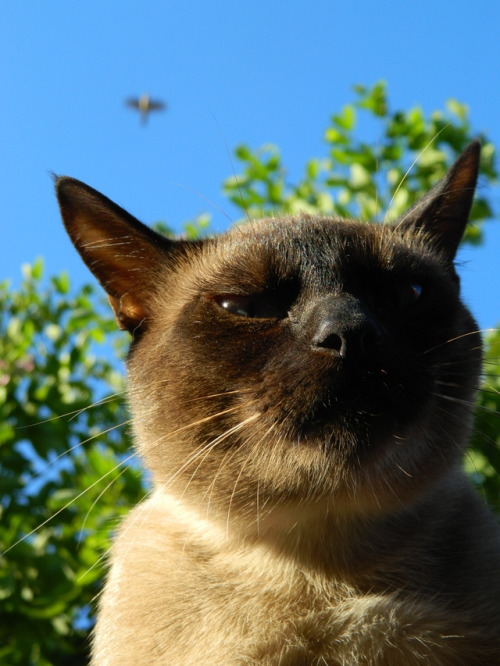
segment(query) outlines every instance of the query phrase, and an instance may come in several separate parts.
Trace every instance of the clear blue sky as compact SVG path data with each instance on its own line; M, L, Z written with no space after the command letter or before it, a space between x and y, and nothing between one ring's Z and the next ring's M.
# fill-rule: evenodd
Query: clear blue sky
M254 147L270 142L280 146L292 181L299 177L306 158L325 154L321 136L331 113L352 99L351 86L356 83L371 84L382 78L388 80L391 102L396 109L420 105L427 111L442 107L451 96L470 105L473 130L484 131L500 146L500 3L493 0L455 1L420 0L416 3L359 1L279 2L256 0L249 2L185 2L116 0L79 2L17 0L0 4L0 166L1 214L0 277L19 278L22 263L44 255L48 274L66 269L77 284L90 279L61 228L48 172L78 177L100 190L147 223L162 219L174 227L210 207L195 190L231 214L235 213L220 194L220 182L232 172L224 141L232 148L242 141ZM500 322L500 223L488 224L485 248L462 252L465 296L484 328ZM141 127L135 114L123 106L123 98L146 91L167 101L170 111L152 116L147 127ZM213 228L220 231L228 225L227 219L214 209ZM492 191L496 209L500 210L499 188Z

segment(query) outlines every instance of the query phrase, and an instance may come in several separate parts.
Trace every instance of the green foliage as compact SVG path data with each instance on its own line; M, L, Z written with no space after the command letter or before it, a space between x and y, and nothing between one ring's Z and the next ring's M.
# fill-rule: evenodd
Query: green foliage
M311 159L306 163L302 179L296 184L290 183L278 147L265 145L255 151L242 144L236 150L236 156L242 164L242 173L227 179L223 185L229 199L249 217L261 217L284 213L295 214L300 212L370 220L386 215L388 220L394 219L405 211L425 192L443 176L458 153L462 151L472 138L467 107L454 100L448 100L446 112L434 111L428 116L418 107L405 111L391 111L385 84L381 81L370 88L359 86L354 87L355 100L333 115L324 135L327 151L324 157ZM481 172L484 182L494 183L498 175L494 165L494 148L484 135L479 135L483 141ZM478 223L493 216L490 201L480 193L471 212L471 220ZM474 244L481 240L480 225L469 226L466 240ZM371 142L365 142L358 137L360 126L369 128Z
M101 556L107 551L110 532L122 512L143 493L137 469L117 466L130 452L130 442L127 429L117 427L128 419L123 400L124 381L114 362L107 361L100 348L105 339L117 337L116 327L109 314L100 307L92 288L87 286L72 295L69 278L65 273L55 277L43 288L43 263L39 260L23 267L24 281L18 290L11 290L7 282L0 285L0 552L5 552L0 558L0 664L86 664L88 623L82 620L98 590L103 571ZM109 392L117 393L117 398L104 399ZM89 407L100 398L101 402L95 407Z
M185 238L189 240L193 240L202 237L207 234L211 220L211 216L207 213L204 213L184 223L183 226L184 231L180 236L176 236L174 230L165 223L161 221L155 223L153 227L157 232L171 238L176 237Z
M484 379L483 388L479 396L475 422L474 434L466 461L466 469L491 506L500 516L500 327L486 335L486 347L484 367Z
M131 454L130 434L123 397L124 381L114 357L123 357L124 338L90 286L74 292L65 273L44 282L42 261L38 260L31 266L23 267L24 279L19 289L12 290L7 283L0 284L0 549L0 662L12 666L87 663L89 620L111 534L121 515L144 495L145 488ZM254 150L242 145L235 150L243 173L224 182L225 194L249 217L300 212L370 219L388 213L389 220L400 214L437 180L472 137L466 106L449 100L446 112L436 111L427 116L420 108L391 112L385 85L379 82L371 88L355 87L355 100L333 115L325 132L326 156L307 161L301 181L291 185L278 149L271 145ZM488 336L484 388L479 398L475 434L466 462L467 469L494 508L500 509L500 430L497 423L500 406L500 330ZM483 135L482 184L496 181L493 145ZM491 203L483 187L471 213L477 223L492 217ZM191 239L205 232L209 218L202 216L185 225L185 235ZM480 225L471 228L466 240L476 243L481 240ZM374 140L370 144L359 139L361 127ZM160 222L159 228L169 236L173 232Z

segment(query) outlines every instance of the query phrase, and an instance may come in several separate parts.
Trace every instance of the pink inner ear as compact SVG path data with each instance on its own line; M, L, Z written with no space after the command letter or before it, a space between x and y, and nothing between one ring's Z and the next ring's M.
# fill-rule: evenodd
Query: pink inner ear
M131 332L139 326L146 318L146 312L142 304L138 299L138 294L127 293L120 297L115 297L108 294L108 299L114 311L116 320L119 327L123 330L128 330Z

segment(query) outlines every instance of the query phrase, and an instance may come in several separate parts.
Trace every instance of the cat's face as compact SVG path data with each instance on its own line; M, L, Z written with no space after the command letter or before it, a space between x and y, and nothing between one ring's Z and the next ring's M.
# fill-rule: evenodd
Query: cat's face
M158 482L198 504L210 503L226 512L228 497L238 510L253 512L256 503L332 496L340 506L370 511L412 497L458 463L471 417L469 405L477 385L481 345L475 322L459 300L459 288L452 261L470 207L470 183L476 179L478 146L461 157L445 183L419 208L393 227L310 217L265 220L244 225L214 239L194 243L161 241L88 187L63 179L59 194L65 222L84 258L106 287L120 323L135 334L129 360L130 398L140 450Z
M468 418L462 402L470 402L479 367L480 343L475 324L458 299L458 285L449 268L411 234L399 234L394 228L313 218L306 220L276 220L250 225L204 244L177 276L169 275L159 285L155 317L133 347L130 360L131 402L145 458L164 482L198 450L199 454L180 476L181 485L194 474L190 486L218 474L215 491L227 485L231 493L238 474L242 490L258 483L261 495L299 496L335 491L354 497L365 489L378 495L429 480L459 458Z

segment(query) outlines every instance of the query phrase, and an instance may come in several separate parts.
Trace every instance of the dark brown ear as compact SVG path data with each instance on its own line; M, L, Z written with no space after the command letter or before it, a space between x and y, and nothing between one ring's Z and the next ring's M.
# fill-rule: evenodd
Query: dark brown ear
M150 314L148 310L152 292L158 281L158 276L170 265L184 242L170 240L156 233L98 192L80 181L65 176L56 179L56 190L63 221L70 238L86 264L107 292L119 326L132 332L148 320Z
M473 199L478 175L481 143L476 139L463 151L444 178L439 182L401 218L396 224L400 229L420 229L424 230L433 243L449 261L453 260L460 242L464 233Z

